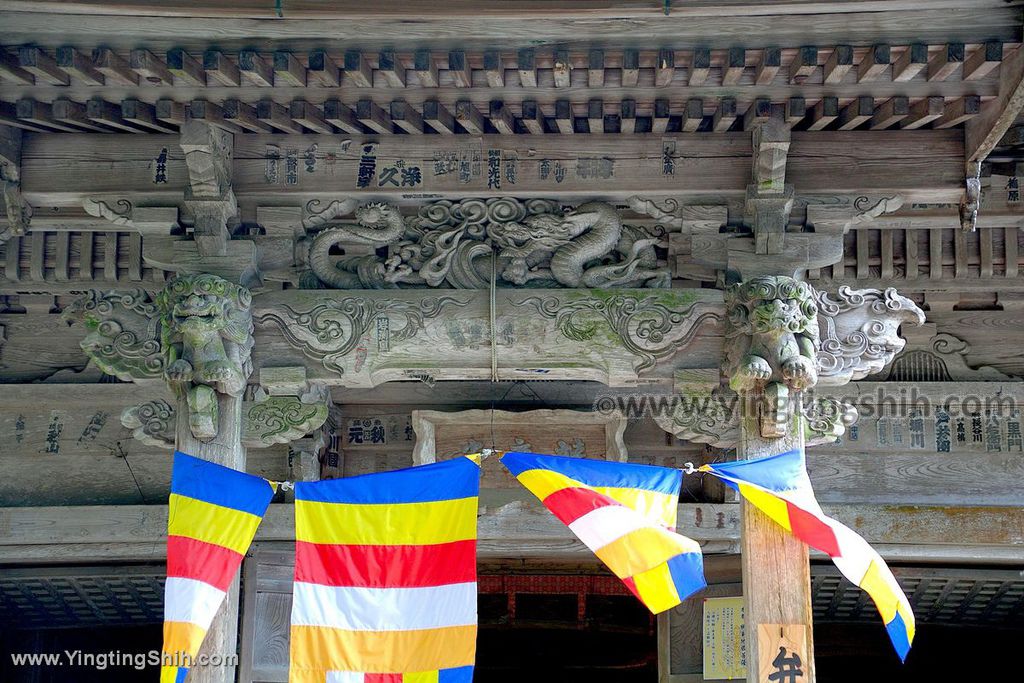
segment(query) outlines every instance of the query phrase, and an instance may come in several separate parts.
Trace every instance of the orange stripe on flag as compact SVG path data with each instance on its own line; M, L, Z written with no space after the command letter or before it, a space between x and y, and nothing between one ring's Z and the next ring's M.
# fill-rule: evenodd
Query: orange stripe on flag
M206 633L206 628L187 622L166 621L163 626L164 638L162 652L174 655L181 653L193 656L197 653Z
M429 629L382 632L345 630L325 627L291 626L291 672L314 669L319 670L354 671L374 673L409 672L453 668L474 665L477 625Z

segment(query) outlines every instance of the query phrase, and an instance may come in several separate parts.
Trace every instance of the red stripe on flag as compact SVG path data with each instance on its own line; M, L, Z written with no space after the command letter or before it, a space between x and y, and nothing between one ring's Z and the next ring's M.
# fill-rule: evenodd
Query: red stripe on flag
M842 556L834 530L828 525L813 515L795 506L787 501L787 507L793 534L804 543L825 553L832 557Z
M561 521L567 525L591 511L602 507L620 505L608 497L588 489L575 487L560 489L549 495L543 501L544 505Z
M633 577L626 577L621 580L630 591L637 599L641 599Z
M186 537L172 535L167 538L167 576L194 579L212 585L221 590L227 591L241 563L242 555L228 548Z
M300 541L296 542L296 580L330 586L371 587L424 587L476 581L476 540L465 540L433 545L349 545L317 544Z
M366 673L364 676L364 683L402 683L403 678L403 674L399 673Z

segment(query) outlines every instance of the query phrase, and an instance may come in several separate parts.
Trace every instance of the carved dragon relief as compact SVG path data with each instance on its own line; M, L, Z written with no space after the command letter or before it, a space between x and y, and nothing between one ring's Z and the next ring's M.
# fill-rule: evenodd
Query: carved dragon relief
M318 285L344 289L376 289L406 287L443 287L459 289L488 289L492 274L499 286L543 288L558 287L668 287L672 275L657 250L666 246L664 234L651 235L644 229L624 224L616 208L604 202L588 202L563 212L555 202L538 199L523 201L511 198L436 201L421 208L416 216L404 218L395 206L373 202L356 208L353 200L335 200L319 211L316 201L306 205L305 228L324 228L309 240L307 264ZM345 244L378 247L387 254L361 254L332 257L332 250ZM331 220L355 209L355 223L330 224Z

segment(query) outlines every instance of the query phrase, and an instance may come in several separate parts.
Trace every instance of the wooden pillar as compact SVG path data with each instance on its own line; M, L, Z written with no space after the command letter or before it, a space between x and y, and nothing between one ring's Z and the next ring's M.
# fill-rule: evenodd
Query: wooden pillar
M242 398L218 393L218 430L216 436L208 440L200 440L192 434L189 421L189 407L184 397L178 399L175 443L178 450L203 459L241 471L246 469L246 451L241 441L242 429ZM239 579L237 575L229 588L225 601L215 618L200 650L200 655L234 655L238 653ZM191 683L234 683L236 676L236 665L223 664L215 666L197 666L190 670L187 681Z
M748 682L768 683L760 674L763 668L771 664L771 658L766 662L760 660L758 641L759 626L767 624L782 624L802 626L805 632L806 656L801 653L803 677L797 683L812 683L816 680L813 646L811 594L808 547L743 498L741 504L741 530L740 543L745 614ZM804 417L794 410L785 437L767 438L761 436L757 398L752 395L741 401L743 407L738 455L740 459L760 459L804 447Z

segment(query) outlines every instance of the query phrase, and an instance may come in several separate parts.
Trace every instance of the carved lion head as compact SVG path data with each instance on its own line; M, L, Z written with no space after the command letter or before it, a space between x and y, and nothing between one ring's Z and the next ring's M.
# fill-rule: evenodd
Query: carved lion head
M177 276L157 295L157 301L166 330L173 336L185 334L217 333L240 344L245 343L251 331L251 318L250 309L252 298L248 290L216 276L207 274Z

